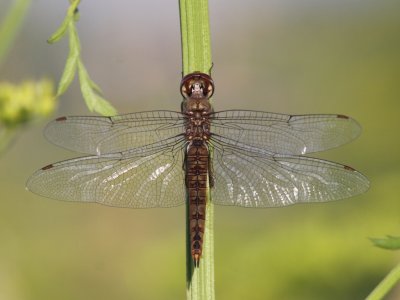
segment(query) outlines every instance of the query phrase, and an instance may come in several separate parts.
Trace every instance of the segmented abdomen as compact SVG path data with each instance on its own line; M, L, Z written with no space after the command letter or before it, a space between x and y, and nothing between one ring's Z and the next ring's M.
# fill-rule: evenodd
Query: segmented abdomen
M189 196L189 216L191 248L191 252L195 267L198 266L200 258L202 254L202 248L204 231L207 190L207 183L209 159L209 153L208 148L204 141L199 140L190 144L187 150L186 161L186 184Z

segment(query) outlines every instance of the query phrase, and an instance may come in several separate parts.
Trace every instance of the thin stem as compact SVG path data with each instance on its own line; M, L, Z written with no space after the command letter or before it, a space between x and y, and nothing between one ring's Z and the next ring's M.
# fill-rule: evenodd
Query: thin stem
M13 140L16 134L16 128L12 129L1 127L0 128L0 155L3 154L6 150Z
M180 0L181 35L182 41L183 76L184 75L197 71L205 73L209 73L212 65L211 52L211 42L209 25L208 6L208 0Z
M21 26L28 9L31 2L30 0L16 0L3 21L0 26L0 64L4 58L11 46Z
M208 0L179 0L181 28L182 49L183 75L198 71L205 73L209 73L212 65L208 9ZM208 189L208 200L206 211L206 215L205 230L203 244L203 251L199 267L195 269L192 261L190 245L190 228L188 220L189 208L189 201L187 201L186 214L187 219L186 230L186 250L187 292L187 299L194 300L215 299L214 278L214 239L213 235L214 213L214 208L211 202L211 196Z
M368 296L365 300L378 300L383 299L385 295L389 292L400 279L400 264L399 264L391 270L386 276L375 288Z

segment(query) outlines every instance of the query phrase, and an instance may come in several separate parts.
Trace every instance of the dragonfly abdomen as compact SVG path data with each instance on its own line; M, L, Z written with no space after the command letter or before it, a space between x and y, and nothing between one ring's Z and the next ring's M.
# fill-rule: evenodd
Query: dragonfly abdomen
M189 214L191 253L195 266L198 267L202 252L205 218L205 213L207 197L209 154L208 148L204 141L200 143L194 143L190 144L187 150L186 163L186 182L189 199Z

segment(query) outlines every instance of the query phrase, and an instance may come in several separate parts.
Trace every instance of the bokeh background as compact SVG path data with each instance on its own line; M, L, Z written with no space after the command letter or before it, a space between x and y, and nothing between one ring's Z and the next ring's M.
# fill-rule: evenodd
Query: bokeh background
M240 108L289 113L338 113L352 116L363 125L363 135L352 143L318 156L350 165L367 175L372 182L367 194L337 202L272 209L249 209L217 207L215 224L216 292L217 299L363 299L393 266L400 261L398 254L373 247L367 238L400 234L400 121L400 35L399 1L295 0L245 1L209 1L214 67L212 71L216 86L214 101L216 109ZM111 208L93 204L65 203L38 197L25 190L25 181L33 171L49 163L69 158L76 155L48 143L41 134L46 120L27 126L0 157L0 299L15 300L54 299L185 299L185 208L140 210ZM179 109L180 101L178 87L181 76L181 60L178 1L115 1L82 1L78 27L83 49L84 61L92 77L102 88L106 96L121 113L157 109ZM66 40L51 46L45 42L63 19L69 1L34 0L20 33L0 71L0 81L20 82L45 76L58 80L69 48ZM76 81L61 99L54 116L88 114ZM11 0L1 0L0 18L4 17ZM393 290L389 299L400 299L400 290Z

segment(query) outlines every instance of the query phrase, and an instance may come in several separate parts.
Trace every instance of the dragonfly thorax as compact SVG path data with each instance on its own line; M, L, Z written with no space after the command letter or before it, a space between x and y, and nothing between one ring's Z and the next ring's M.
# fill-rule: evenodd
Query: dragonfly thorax
M183 101L182 106L182 113L186 116L185 129L185 133L188 140L193 140L197 139L204 140L208 140L210 136L210 124L209 115L212 110L211 104L209 102L207 98L199 99L188 98Z
M203 97L204 98L191 98L185 99L182 103L182 113L195 117L199 119L209 115L212 111L212 107L211 104L208 99Z

